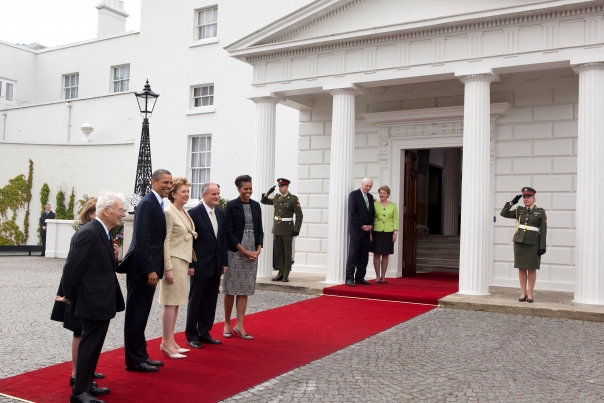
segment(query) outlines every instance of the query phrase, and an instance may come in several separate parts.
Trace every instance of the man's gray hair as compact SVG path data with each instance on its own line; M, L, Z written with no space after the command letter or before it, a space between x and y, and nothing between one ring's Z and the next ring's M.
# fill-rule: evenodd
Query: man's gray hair
M121 200L124 205L126 204L126 200L125 196L121 193L117 193L113 191L102 191L97 199L96 206L96 211L97 215L106 207L112 207L116 200L117 199Z
M213 182L207 182L202 185L202 194L208 194L209 192L209 188L211 185L215 185L219 188L220 188L219 185Z
M362 181L362 183L364 183L369 182L369 181L373 183L373 179L369 177L365 177Z
M162 169L158 169L152 173L152 180L157 181L159 181L163 175L171 175L171 174L168 170Z

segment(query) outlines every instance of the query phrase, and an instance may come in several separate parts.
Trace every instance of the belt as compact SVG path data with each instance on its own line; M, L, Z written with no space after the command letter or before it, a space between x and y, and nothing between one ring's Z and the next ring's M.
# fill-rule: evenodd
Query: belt
M276 221L293 222L294 219L292 218L284 218L275 216L274 219Z
M245 233L254 233L254 232L253 230L245 229L242 231Z
M532 230L530 231L535 231L539 233L540 233L540 228L530 226L526 225L521 225L520 224L519 229L524 229L525 231Z

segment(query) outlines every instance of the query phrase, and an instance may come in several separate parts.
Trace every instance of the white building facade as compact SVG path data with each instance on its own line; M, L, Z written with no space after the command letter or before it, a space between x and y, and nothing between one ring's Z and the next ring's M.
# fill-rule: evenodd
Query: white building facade
M567 0L502 0L482 1L318 0L311 2L239 2L235 5L185 1L170 6L144 3L140 32L112 33L86 43L33 51L2 43L0 60L0 76L17 83L14 98L28 101L1 112L3 181L25 171L27 155L44 168L33 173L38 184L58 178L90 195L107 186L127 192L132 187L141 125L131 94L149 77L153 90L161 94L150 127L154 165L191 178L201 156L211 146L210 167L210 179L221 184L226 198L236 197L231 181L241 173L253 175L256 199L281 176L293 179L292 192L300 196L305 220L296 244L294 270L325 273L327 282L343 283L347 243L347 195L367 176L374 178L375 188L387 184L392 191L390 200L399 205L401 234L387 275L400 276L413 265L416 205L407 201L417 189L417 150L431 150L430 164L442 167L442 234L460 234L460 293L486 295L489 285L518 286L511 243L514 221L501 218L498 211L525 185L537 188L537 204L548 212L548 245L538 277L537 288L575 292L575 301L604 305L604 219L599 207L604 204L603 181L604 124L601 111L604 103L603 1ZM82 144L78 126L87 121L93 126L92 143ZM270 234L258 275L270 276ZM113 94L115 81L123 80L122 66L129 66L128 90ZM264 209L265 234L270 231L272 210ZM115 153L110 168L112 175L106 175L107 153ZM58 98L72 95L75 82L79 86L77 100ZM105 5L126 14L118 4Z

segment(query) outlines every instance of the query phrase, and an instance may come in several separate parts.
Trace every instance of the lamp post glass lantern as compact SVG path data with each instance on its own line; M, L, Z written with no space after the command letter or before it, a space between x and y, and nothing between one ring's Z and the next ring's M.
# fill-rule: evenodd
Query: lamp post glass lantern
M148 79L142 91L134 93L141 114L144 118L143 120L141 138L138 159L135 183L133 196L129 201L135 210L137 205L140 201L151 189L152 166L151 159L149 125L148 117L150 117L152 113L159 95L152 91Z

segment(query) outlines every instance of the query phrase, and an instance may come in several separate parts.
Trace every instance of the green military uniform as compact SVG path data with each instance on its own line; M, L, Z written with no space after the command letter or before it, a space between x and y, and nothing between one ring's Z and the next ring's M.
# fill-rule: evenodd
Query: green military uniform
M515 203L511 202L507 202L501 211L500 215L507 218L516 219L516 230L513 238L514 244L514 267L522 269L539 269L541 257L540 252L545 254L546 246L547 224L547 217L544 209L533 205L530 210L523 206L519 206L514 210L510 210ZM530 194L534 195L536 191L530 187L526 187L522 189L522 194Z
M262 204L274 206L274 220L272 232L275 236L275 244L279 271L278 276L283 278L286 282L291 269L292 259L292 250L293 236L299 234L301 228L303 216L302 211L298 197L288 192L285 196L278 193L273 198L269 198L267 194L263 194L261 201ZM286 182L288 186L290 182L282 178L277 180L281 184Z

